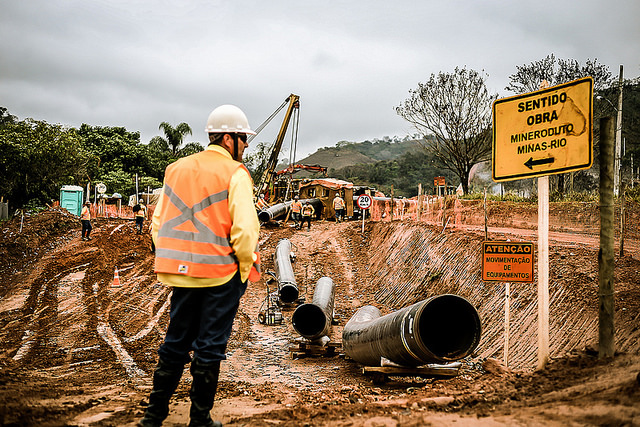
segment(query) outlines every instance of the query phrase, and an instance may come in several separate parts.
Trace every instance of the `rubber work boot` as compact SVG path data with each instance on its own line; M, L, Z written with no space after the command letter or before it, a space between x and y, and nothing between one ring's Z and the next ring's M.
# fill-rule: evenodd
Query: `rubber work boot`
M150 394L149 399L149 403L145 411L144 418L138 422L138 427L156 427L161 426L169 411L169 402L181 378L184 366L180 364L171 364L159 359L158 364L154 372L153 379L153 389Z
M213 405L216 392L220 367L220 361L208 363L201 362L197 357L193 359L190 370L193 378L190 394L191 403L190 412L190 420L189 427L220 427L223 425L218 421L214 422L211 418L210 413Z

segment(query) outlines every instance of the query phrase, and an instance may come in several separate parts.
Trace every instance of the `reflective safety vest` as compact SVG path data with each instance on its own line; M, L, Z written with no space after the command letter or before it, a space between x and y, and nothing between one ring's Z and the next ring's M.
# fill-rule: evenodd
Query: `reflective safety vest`
M81 214L81 220L90 220L90 210L88 207L84 206L82 209Z
M339 197L335 197L333 201L334 208L335 210L340 209L344 209L345 207L345 203L343 199Z
M302 209L302 215L305 216L309 216L313 215L314 211L314 208L310 205L304 205Z
M263 199L258 197L255 203L256 209L261 211L269 207L268 203Z
M245 168L242 164L210 150L205 150L199 153L183 158L168 167L166 171L163 192L162 210L159 214L160 226L155 243L156 253L154 272L159 273L180 274L198 278L221 278L229 276L239 269L230 240L232 222L228 207L228 190L232 175L240 168ZM260 277L260 259L257 245L254 252L255 260L249 275L249 280L256 282ZM197 182L193 180L195 174Z
M135 214L136 217L145 217L145 214L146 208L144 205L140 204L140 208Z
M296 213L300 213L302 208L302 203L299 201L294 201L291 206L291 208L292 212Z

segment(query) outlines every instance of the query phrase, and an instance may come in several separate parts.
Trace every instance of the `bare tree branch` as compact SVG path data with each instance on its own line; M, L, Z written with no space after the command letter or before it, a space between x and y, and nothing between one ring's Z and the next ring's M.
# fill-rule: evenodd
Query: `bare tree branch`
M396 112L415 127L425 138L425 147L443 166L456 174L460 179L464 192L468 193L468 179L471 168L476 163L488 160L491 152L491 136L492 104L497 98L497 94L489 94L485 84L486 76L474 70L457 67L453 73L444 73L432 74L427 82L418 84L418 88L409 91L410 96L400 106L396 107ZM426 137L433 134L433 138Z

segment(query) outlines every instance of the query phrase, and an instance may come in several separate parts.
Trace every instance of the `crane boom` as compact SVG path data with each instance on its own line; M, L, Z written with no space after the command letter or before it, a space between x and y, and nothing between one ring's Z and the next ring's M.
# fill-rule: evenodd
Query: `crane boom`
M274 181L274 172L277 166L278 158L291 118L295 110L299 110L299 96L291 93L288 98L284 101L289 103L284 119L279 132L276 138L273 148L260 181L260 185L258 188L259 193L264 193Z

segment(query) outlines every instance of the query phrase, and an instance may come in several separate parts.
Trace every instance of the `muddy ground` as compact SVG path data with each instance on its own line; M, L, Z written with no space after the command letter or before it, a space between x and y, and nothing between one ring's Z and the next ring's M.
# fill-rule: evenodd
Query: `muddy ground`
M90 242L81 241L78 217L53 209L34 216L14 219L0 226L0 425L95 426L133 425L143 415L158 347L167 325L169 289L158 283L152 272L153 259L149 235L135 235L132 220L97 219ZM561 357L554 357L543 371L506 369L498 360L477 354L464 360L460 374L454 378L391 377L387 383L376 384L362 372L362 367L342 356L293 358L290 352L291 340L298 338L289 321L294 308L283 308L284 324L271 327L258 323L258 312L267 294L265 280L250 285L243 299L228 347L228 360L223 363L214 416L229 426L336 425L340 426L499 425L587 425L640 426L640 355L635 351L617 354L613 359L599 360L594 348L581 346ZM360 222L314 222L311 230L298 231L288 226L262 228L261 237L264 268L273 269L272 254L280 238L291 239L297 259L293 267L302 290L308 288L307 301L311 300L314 282L327 275L336 281L336 324L332 329L332 341L339 344L343 325L360 306L372 303L384 311L392 310L376 301L376 272L369 269L372 257L390 249L368 245L383 228L403 224L368 224L363 235ZM640 324L640 262L636 256L617 259L616 276L625 283L624 300L615 299L625 324L617 326L618 339L636 334ZM186 369L165 425L187 425L189 376ZM593 267L598 243L587 249L571 252L572 262ZM568 301L566 311L593 311L593 297ZM552 253L563 253L563 245L574 245L569 238L552 240ZM569 285L574 279L577 295L585 277L563 277ZM449 233L468 233L477 237L478 230L445 230Z

